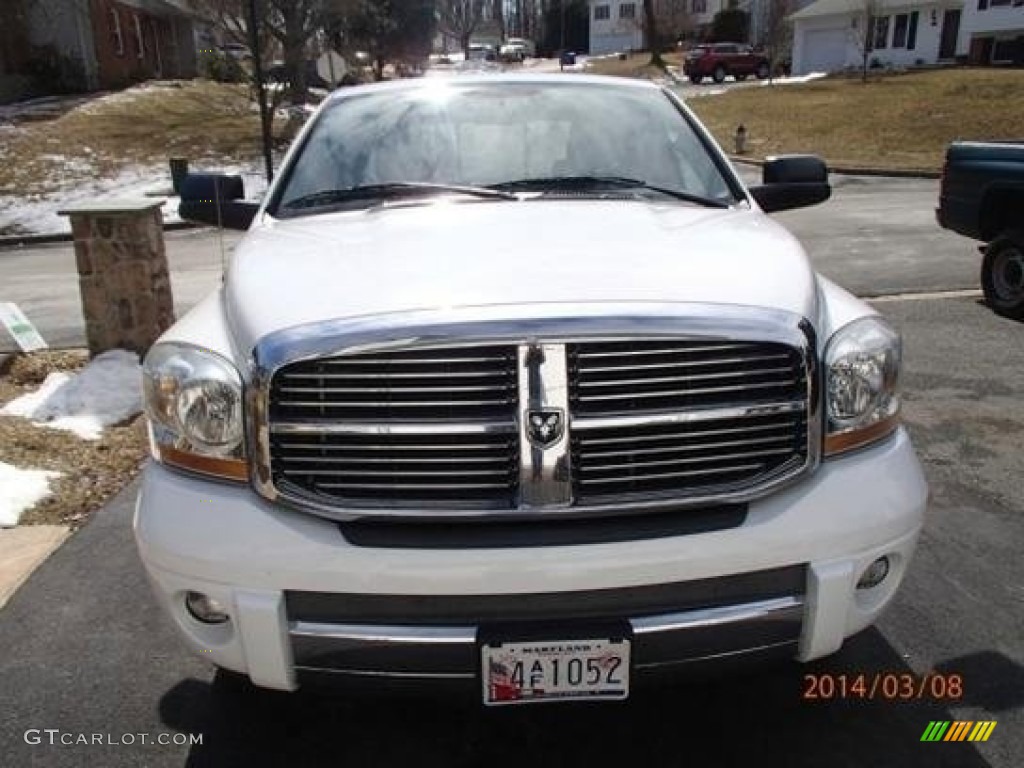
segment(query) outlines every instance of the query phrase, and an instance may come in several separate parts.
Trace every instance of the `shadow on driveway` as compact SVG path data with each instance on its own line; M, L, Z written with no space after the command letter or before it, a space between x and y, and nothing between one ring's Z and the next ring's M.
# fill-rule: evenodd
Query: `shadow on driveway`
M851 640L840 654L805 667L788 664L757 673L637 692L629 703L561 705L485 710L476 701L417 698L363 698L301 692L294 694L239 689L218 675L212 685L195 680L183 681L164 695L159 706L162 721L172 729L203 734L203 745L192 747L187 766L266 765L340 766L599 765L675 766L689 764L698 756L700 765L866 766L955 766L962 768L989 765L970 743L921 743L920 738L931 720L957 720L944 703L932 700L894 701L808 701L803 698L806 674L912 673L877 630L871 629ZM974 680L1000 681L991 690L977 689L959 704L997 711L1022 705L1024 698L1024 669L994 651L950 662L947 669Z

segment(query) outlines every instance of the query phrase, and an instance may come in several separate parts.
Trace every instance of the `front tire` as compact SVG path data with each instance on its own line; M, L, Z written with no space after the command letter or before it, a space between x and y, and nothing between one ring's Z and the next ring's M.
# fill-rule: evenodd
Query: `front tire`
M719 84L723 82L727 75L726 70L721 66L717 66L713 73L713 78L714 82Z
M1024 231L1002 233L987 247L981 269L981 282L986 302L998 314L1017 320L1024 320Z
M769 78L769 68L767 64L761 64L758 68L756 74L757 78L763 80Z

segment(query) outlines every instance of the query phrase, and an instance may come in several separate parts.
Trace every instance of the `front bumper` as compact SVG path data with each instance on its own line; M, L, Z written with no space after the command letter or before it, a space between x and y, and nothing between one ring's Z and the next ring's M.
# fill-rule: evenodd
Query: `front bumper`
M362 547L346 541L336 523L266 503L247 488L210 482L149 465L136 509L135 532L141 555L158 595L192 648L220 666L247 674L259 685L288 690L297 687L301 671L324 670L348 677L470 681L477 678L480 637L506 632L512 635L549 627L553 640L577 635L596 623L621 622L634 638L636 671L653 673L710 659L778 652L806 661L836 651L846 637L873 623L895 592L912 554L923 519L928 491L908 438L903 431L875 446L825 463L805 481L751 504L743 524L725 530L636 541L564 546L449 549ZM231 621L217 625L200 624L183 606L186 591L203 592L227 606ZM858 590L855 583L869 564L884 554L891 560L891 573L879 586Z

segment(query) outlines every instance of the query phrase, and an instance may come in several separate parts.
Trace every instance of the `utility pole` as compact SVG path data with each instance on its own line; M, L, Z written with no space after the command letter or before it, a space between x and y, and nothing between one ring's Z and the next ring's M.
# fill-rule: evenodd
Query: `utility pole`
M565 50L565 0L560 0L560 56Z
M259 38L257 6L257 0L249 0L248 5L249 16L248 21L253 67L253 73L260 113L263 151L265 163L265 171L268 185L273 179L272 142L270 116L267 103L264 85Z

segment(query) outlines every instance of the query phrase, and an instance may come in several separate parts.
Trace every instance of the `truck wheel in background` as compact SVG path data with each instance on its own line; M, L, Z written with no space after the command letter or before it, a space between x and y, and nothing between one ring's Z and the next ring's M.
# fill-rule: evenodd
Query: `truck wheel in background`
M1003 233L988 245L981 267L981 281L985 298L990 307L998 314L1018 320L1024 319L1024 231L1009 232Z
M768 78L770 73L769 68L767 64L762 63L758 68L756 74L757 78L762 80Z
M722 83L725 79L727 75L726 71L723 67L719 65L714 70L713 75L713 79L715 83Z

